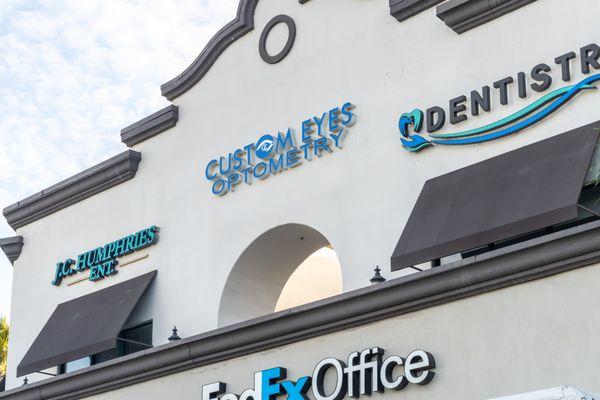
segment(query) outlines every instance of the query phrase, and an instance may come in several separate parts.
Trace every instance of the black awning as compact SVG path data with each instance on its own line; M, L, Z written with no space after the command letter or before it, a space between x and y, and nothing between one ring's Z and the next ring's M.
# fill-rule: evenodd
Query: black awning
M392 271L440 258L571 220L577 218L577 203L598 137L599 121L594 123L521 148L427 181L423 188L391 258Z
M127 320L150 283L156 275L156 270L135 278L70 301L58 305L53 313L17 367L17 377L52 367L117 347L117 338Z

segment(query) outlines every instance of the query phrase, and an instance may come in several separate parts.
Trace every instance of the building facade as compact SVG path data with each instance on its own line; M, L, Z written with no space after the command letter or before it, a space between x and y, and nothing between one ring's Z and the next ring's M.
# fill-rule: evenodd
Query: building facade
M600 247L597 193L598 94L595 85L600 79L600 37L595 26L600 7L596 0L389 0L240 0L237 18L222 29L184 72L160 88L171 105L121 130L126 151L4 209L4 215L17 235L0 240L0 245L14 266L7 387L0 399L68 399L183 398L239 400L311 399L330 400L369 396L413 398L488 399L568 385L563 396L600 392L596 363L600 353L594 341L600 322L597 315ZM281 290L301 262L323 246L334 248L342 268L343 294L274 314ZM372 285L373 270L378 264L388 281Z

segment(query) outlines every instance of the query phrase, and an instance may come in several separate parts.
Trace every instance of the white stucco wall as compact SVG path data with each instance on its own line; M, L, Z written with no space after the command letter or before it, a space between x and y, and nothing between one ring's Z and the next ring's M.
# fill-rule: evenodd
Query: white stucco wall
M566 8L564 0L541 0L459 36L437 19L433 8L399 24L391 15L386 1L358 0L313 0L302 6L295 0L261 0L257 6L254 30L230 46L196 87L174 101L181 115L176 127L134 147L144 155L136 178L17 230L26 239L23 251L15 266L11 320L8 387L21 384L15 377L16 367L57 304L155 269L159 270L148 309L154 321L154 344L165 343L174 324L185 337L217 327L220 296L235 261L253 240L269 229L287 223L300 223L316 229L331 243L340 260L345 291L368 285L375 264L382 266L384 276L391 278L389 259L422 186L427 179L599 119L597 93L585 93L549 119L521 133L502 140L474 146L433 148L414 155L401 148L396 124L400 114L418 107L445 106L448 100L544 62L552 65L555 57L600 40L596 27L600 6L596 0L572 0ZM481 323L483 319L498 319L502 333L524 329L510 313L528 317L529 336L542 333L540 324L563 324L553 312L533 325L523 306L538 299L524 288L512 289L523 296L522 302L501 296L507 315L482 311L495 307L496 294L435 309L436 316L428 311L362 328L382 332L380 344L400 353L424 346L441 355L441 381L458 382L469 376L446 357L448 348L467 350L466 343L480 343L464 364L484 368L484 360L494 360L480 351L482 339L497 358L516 353L513 340L495 342L497 324ZM293 127L299 136L301 121L349 101L355 103L357 120L346 140L344 149L250 186L241 185L236 192L221 198L212 195L203 170L209 161L258 139L261 135ZM55 263L151 225L161 226L160 243L146 250L150 257L119 270L119 275L100 282L57 287L51 285ZM258 39L266 22L281 12L294 18L299 32L290 56L277 65L266 65L258 55ZM327 343L333 336L289 347L311 349L313 357L288 363L306 369L326 353L343 355L366 344L350 340ZM497 91L493 91L493 111L458 126L466 130L508 115L541 96L536 93L521 101L513 88L508 106L499 106ZM208 372L189 372L172 379L194 379L193 391L234 364L226 363ZM582 333L564 328L564 335L549 334L542 339L558 346L571 339L578 352L593 349L572 337ZM447 322L456 328L450 339L433 333ZM238 371L248 371L248 384L253 363L238 360ZM379 329L415 319L402 331ZM554 89L562 86L559 67L553 67ZM545 281L536 285L549 297L553 292ZM583 77L574 62L572 83ZM600 391L588 383L584 378L581 388ZM264 359L270 365L281 349ZM473 312L461 324L460 313ZM519 367L536 369L523 359ZM157 389L172 392L174 384ZM491 394L504 394L497 385ZM463 340L464 330L473 340ZM113 398L132 398L120 394ZM541 307L532 310L551 312Z

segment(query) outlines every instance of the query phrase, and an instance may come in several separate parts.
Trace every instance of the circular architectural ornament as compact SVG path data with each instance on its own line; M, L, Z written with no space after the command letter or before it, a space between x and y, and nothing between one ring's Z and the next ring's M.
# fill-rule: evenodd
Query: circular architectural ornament
M259 45L259 52L262 59L269 64L274 64L278 63L284 59L292 49L295 40L296 32L296 25L292 18L286 15L278 15L269 21L265 27L261 35ZM288 31L288 38L286 43L282 50L277 55L270 55L266 48L266 43L271 30L280 23L283 23L287 25Z

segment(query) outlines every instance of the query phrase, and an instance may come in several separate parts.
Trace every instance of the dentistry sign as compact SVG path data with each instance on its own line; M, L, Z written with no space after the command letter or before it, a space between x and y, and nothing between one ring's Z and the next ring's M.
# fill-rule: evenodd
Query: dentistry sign
M517 90L519 98L525 99L533 92L546 94L519 111L489 124L470 130L440 133L448 120L452 126L468 119L468 108L472 117L478 117L481 111L491 112L491 86L483 86L482 91L472 90L469 99L464 95L449 100L447 108L436 106L428 108L424 113L420 108L401 115L398 124L402 146L408 151L415 152L434 145L465 145L486 142L514 134L533 125L550 116L575 98L578 94L596 89L595 83L600 81L600 74L591 75L574 85L568 85L548 92L554 80L550 74L552 66L543 62L533 67L528 74L520 72L515 76L508 76L493 83L493 88L499 95L501 105L507 105L509 101L509 90ZM554 59L555 66L560 68L562 81L567 82L571 81L571 68L579 67L582 74L589 75L594 70L600 69L600 45L590 44L579 49L578 54L573 51L559 56ZM425 127L428 137L421 133Z
M342 149L348 130L355 123L354 106L351 102L347 103L306 119L301 123L300 132L300 142L292 128L288 128L285 132L263 134L254 142L238 148L221 157L210 160L205 168L205 177L211 184L211 190L214 195L221 196L234 191L240 184L251 185L254 180L262 180L300 166L309 161L315 160L326 154Z
M325 358L316 365L311 376L303 376L293 380L287 379L287 368L275 367L254 373L254 387L244 390L241 394L227 393L227 384L219 381L202 386L202 400L275 400L280 396L287 395L286 400L308 400L309 390L314 400L341 400L346 397L358 398L362 396L371 396L373 392L383 393L387 390L400 391L410 384L425 385L431 382L435 375L435 360L431 354L422 350L414 350L405 358L395 355L384 358L384 350L378 346L358 352L353 352L347 358L347 362L333 358ZM326 377L331 380L326 386Z
M117 274L118 258L150 246L158 242L158 238L159 228L155 226L150 227L124 237L80 254L76 260L69 258L62 262L56 263L55 276L52 285L59 286L64 278L89 270L89 281L97 281L113 275Z

